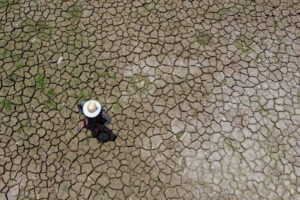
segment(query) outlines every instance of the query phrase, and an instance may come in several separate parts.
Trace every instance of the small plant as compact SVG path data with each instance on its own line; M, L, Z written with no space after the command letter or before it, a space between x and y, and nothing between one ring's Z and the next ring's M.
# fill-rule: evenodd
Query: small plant
M256 111L258 111L258 112L262 110L264 108L262 106L258 104L256 107Z
M52 33L52 29L49 29L51 30L47 32L46 30L46 32L41 34L40 39L44 41L50 38L50 37Z
M162 183L161 179L160 178L159 173L157 176L158 181Z
M36 32L37 30L35 26L35 23L32 19L28 18L25 20L25 24L26 30L28 30L30 32Z
M111 73L110 76L113 80L116 80L116 74L115 73Z
M43 92L45 88L45 86L46 78L40 74L37 74L36 79L38 88Z
M73 21L73 22L78 21L82 14L83 10L80 4L78 3L76 3L72 5L69 9L70 14Z
M255 111L267 114L269 113L268 110L265 105L257 104Z
M2 100L0 103L0 105L4 107L4 110L9 111L11 111L11 101L9 100Z
M148 12L147 8L144 8L139 14L138 12L138 17L144 17L148 15L149 14L149 10Z
M56 96L52 88L48 90L46 94L46 96L49 96L47 97L52 98Z
M7 76L9 77L7 77L9 81L14 81L12 82L16 81L18 76L13 72L12 72Z
M222 8L217 12L221 15L228 14L231 10L229 9L231 8Z
M121 19L121 17L117 15L116 15L114 19L115 19L116 22L119 22Z
M2 49L0 55L2 60L3 59L7 58L12 54L10 52L5 49Z
M21 57L21 54L18 54L14 52L11 54L13 61L19 61Z
M116 74L113 72L104 72L105 79L109 79L107 80L113 85L117 84L116 78Z
M30 125L30 120L29 119L25 121L23 121L22 120L21 125L23 128L28 127L29 123Z
M85 92L82 90L80 90L80 95L82 96L86 96Z
M73 51L74 55L78 55L80 51L79 49L74 49Z
M65 192L69 191L68 190L68 186L69 185L65 184L62 186L62 190Z
M13 61L19 61L21 57L21 54L15 53L16 52L11 52L5 49L2 49L0 52L0 58L3 59L10 57L11 57Z
M14 65L18 68L21 68L25 65L21 62L18 62Z
M71 81L71 85L75 85L76 86L80 84L80 79L76 78L72 78Z
M235 41L235 45L238 49L244 53L249 53L251 50L251 46L253 43L253 42L245 38L240 37L239 39Z
M279 36L280 43L283 39L283 36Z
M204 46L209 45L211 44L212 36L211 34L203 32L201 32L197 34L196 33L195 38L196 40L199 44Z
M81 99L80 97L80 99L84 101L85 101L91 98L92 94L92 92L88 93L87 93L83 90L82 89L79 91Z
M56 104L53 100L49 100L48 103L48 107L51 108L56 108Z
M57 96L56 95L53 90L54 89L49 89L46 94L46 95L49 99L46 106L50 108L56 108L56 104L53 99Z

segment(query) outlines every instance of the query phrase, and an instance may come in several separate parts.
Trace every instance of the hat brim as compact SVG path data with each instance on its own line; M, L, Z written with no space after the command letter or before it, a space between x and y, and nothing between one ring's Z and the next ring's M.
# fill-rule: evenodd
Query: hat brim
M102 108L100 103L98 101L92 100L90 100L86 102L85 103L83 106L83 112L85 116L89 118L93 118L97 116L101 111ZM89 112L87 108L88 103L91 103L89 102L94 102L96 105L96 111L91 113L92 112Z

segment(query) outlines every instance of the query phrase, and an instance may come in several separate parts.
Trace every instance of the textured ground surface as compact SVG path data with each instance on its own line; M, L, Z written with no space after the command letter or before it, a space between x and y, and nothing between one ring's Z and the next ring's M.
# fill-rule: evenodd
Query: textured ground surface
M76 2L57 0L46 1L0 0L0 169L0 199L210 199L300 199L300 37L300 0L217 0L213 1L149 0L133 1L129 0L81 1ZM113 119L109 127L118 137L114 142L101 143L87 131L77 134L75 129L82 116L78 113L76 105L79 101L91 98L99 100Z

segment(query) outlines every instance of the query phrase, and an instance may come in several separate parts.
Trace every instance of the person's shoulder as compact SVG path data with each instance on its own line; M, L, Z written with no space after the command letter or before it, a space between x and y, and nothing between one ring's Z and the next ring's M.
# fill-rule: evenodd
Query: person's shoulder
M106 114L106 113L105 109L101 109L100 115L101 114Z

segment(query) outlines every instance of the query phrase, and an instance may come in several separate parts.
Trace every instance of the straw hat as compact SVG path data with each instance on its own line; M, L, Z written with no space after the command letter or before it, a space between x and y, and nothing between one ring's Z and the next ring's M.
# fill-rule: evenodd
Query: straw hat
M92 100L90 100L86 102L83 106L83 112L85 116L89 118L93 118L97 116L101 111L101 105L98 101Z

